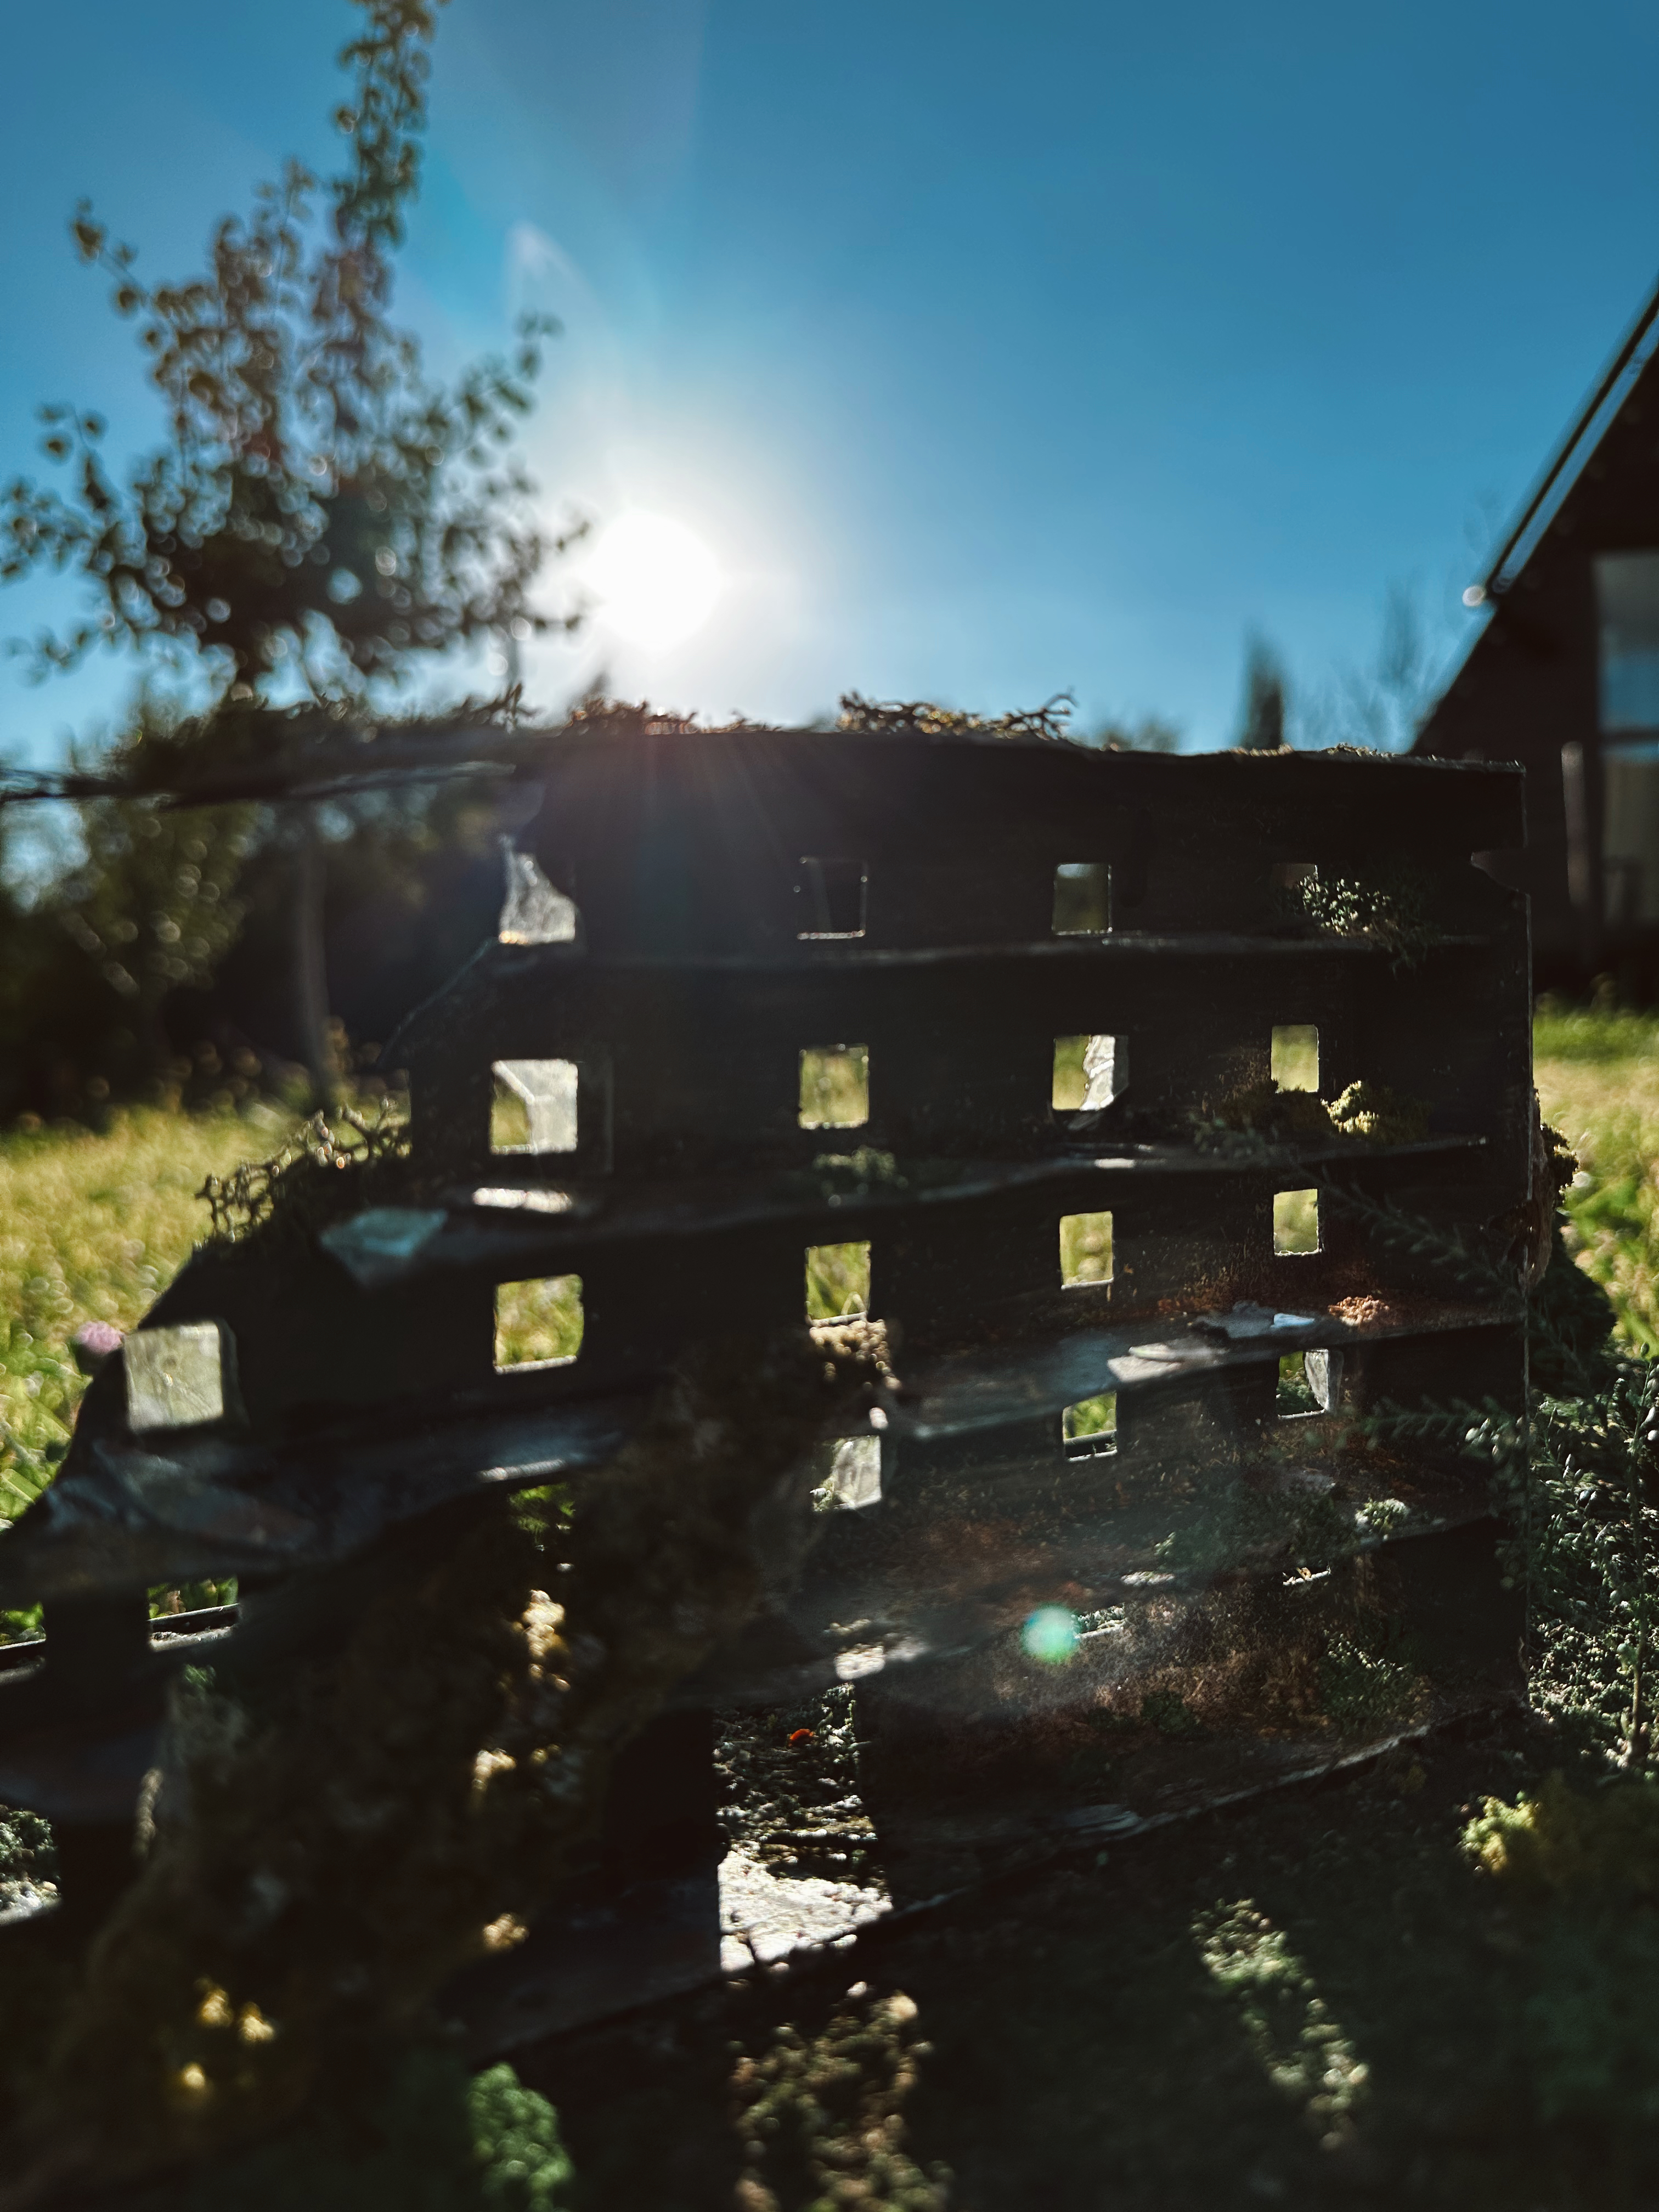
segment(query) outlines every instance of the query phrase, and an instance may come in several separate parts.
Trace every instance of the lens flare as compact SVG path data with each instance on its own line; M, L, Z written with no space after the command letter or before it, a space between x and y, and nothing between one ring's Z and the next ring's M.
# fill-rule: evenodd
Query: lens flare
M1080 1632L1077 1617L1064 1607L1043 1607L1035 1611L1027 1618L1021 1632L1022 1647L1029 1656L1046 1664L1062 1664L1073 1656L1079 1646Z

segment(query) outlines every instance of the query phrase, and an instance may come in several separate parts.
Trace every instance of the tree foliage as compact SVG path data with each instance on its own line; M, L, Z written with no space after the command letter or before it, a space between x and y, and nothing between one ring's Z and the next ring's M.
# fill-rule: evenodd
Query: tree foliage
M64 404L43 408L45 454L69 473L64 489L17 478L0 502L0 580L47 567L75 576L88 604L84 617L62 633L42 632L27 649L37 673L71 668L100 642L207 669L216 696L358 699L408 672L411 658L507 632L520 638L550 626L526 598L548 546L532 516L532 484L505 451L527 408L550 323L526 319L512 359L483 359L447 389L425 380L416 340L388 321L395 254L417 188L436 0L356 0L367 20L340 57L354 83L335 120L350 143L346 167L325 183L291 161L278 182L258 187L252 213L216 225L202 274L174 284L141 282L134 257L82 204L71 227L80 258L110 275L113 309L132 324L167 419L167 436L120 482L104 455L101 417Z
M1285 744L1287 684L1282 665L1271 646L1259 635L1251 638L1247 645L1241 732L1237 741L1240 750L1277 750Z

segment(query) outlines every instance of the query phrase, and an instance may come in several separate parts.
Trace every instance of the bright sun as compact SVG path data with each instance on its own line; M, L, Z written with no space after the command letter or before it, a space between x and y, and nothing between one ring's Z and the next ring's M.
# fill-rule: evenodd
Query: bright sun
M719 565L707 546L685 526L667 518L637 510L622 514L604 529L585 568L586 579L599 602L598 612L607 627L629 641L653 651L679 644L703 625L719 598L723 581Z

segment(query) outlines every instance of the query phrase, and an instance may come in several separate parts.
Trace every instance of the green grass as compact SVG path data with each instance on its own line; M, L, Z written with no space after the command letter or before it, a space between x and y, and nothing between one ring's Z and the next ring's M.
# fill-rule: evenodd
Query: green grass
M100 1133L71 1124L0 1135L0 1519L13 1519L46 1486L67 1444L85 1380L74 1364L70 1341L82 1323L104 1320L125 1331L139 1321L210 1226L207 1207L195 1196L205 1176L274 1151L289 1126L288 1117L262 1106L247 1112L191 1115L143 1108L115 1112ZM0 1637L33 1631L31 1617L0 1615ZM178 1609L164 1595L157 1607Z
M805 1316L810 1322L832 1321L868 1312L871 1295L871 1248L869 1243L861 1241L807 1248L805 1257Z
M1565 1202L1571 1224L1571 1243L1581 1266L1608 1291L1619 1312L1620 1330L1632 1346L1646 1352L1659 1351L1659 1016L1607 1006L1573 1009L1543 1001L1534 1029L1534 1073L1544 1117L1563 1134L1577 1155L1581 1170Z
M1055 1112L1073 1112L1081 1109L1088 1087L1084 1061L1091 1037L1085 1034L1055 1038L1051 1105Z
M1115 1391L1107 1391L1066 1407L1062 1423L1063 1436L1067 1442L1079 1442L1090 1437L1115 1437L1117 1425L1117 1400Z
M1113 1273L1113 1217L1109 1212L1062 1216L1059 1229L1060 1259L1062 1284L1067 1287L1110 1281Z
M799 1055L799 1126L807 1128L850 1127L863 1126L869 1119L869 1064L867 1047L854 1045L803 1050Z
M581 1279L575 1274L502 1283L497 1286L495 1362L499 1368L574 1359L580 1351L585 1323Z

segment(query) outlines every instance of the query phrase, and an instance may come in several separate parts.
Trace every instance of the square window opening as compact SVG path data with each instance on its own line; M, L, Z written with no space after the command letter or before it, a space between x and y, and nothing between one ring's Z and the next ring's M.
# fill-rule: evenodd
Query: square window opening
M1051 1102L1054 1113L1097 1110L1109 1105L1126 1090L1127 1082L1127 1039L1109 1035L1097 1034L1055 1037Z
M1306 1366L1306 1355L1300 1351L1282 1356L1279 1363L1274 1411L1281 1418L1299 1417L1322 1410L1315 1395Z
M1113 1278L1113 1215L1109 1212L1062 1216L1059 1228L1059 1247L1062 1286L1073 1287L1109 1283Z
M492 1063L495 1087L491 1109L490 1146L493 1152L538 1155L575 1152L578 1140L579 1076L576 1063L567 1060L513 1060Z
M800 876L795 886L798 938L860 938L866 932L867 874L863 860L803 855L799 862Z
M871 1243L862 1241L806 1248L805 1258L805 1316L809 1322L833 1321L860 1316L869 1311L871 1294Z
M148 1586L146 1590L151 1648L166 1649L169 1640L179 1633L179 1617L201 1611L236 1606L239 1595L239 1578L234 1576L215 1579L199 1578Z
M828 1447L829 1470L825 1480L813 1491L813 1503L817 1510L860 1510L881 1501L881 1440L877 1435L868 1433L840 1439Z
M1056 868L1054 881L1052 930L1054 934L1100 935L1110 932L1110 867L1103 861L1063 863Z
M1333 1411L1340 1389L1341 1356L1340 1351L1313 1349L1285 1355L1279 1362L1275 1410L1279 1418L1295 1418Z
M1110 1455L1117 1450L1117 1395L1115 1390L1102 1393L1064 1408L1062 1431L1066 1458L1074 1460Z
M1316 1188L1276 1192L1273 1200L1273 1246L1276 1255L1312 1255L1321 1249L1319 1194Z
M163 1328L141 1328L128 1334L122 1347L129 1428L135 1431L198 1426L221 1419L225 1411L222 1347L218 1323L207 1322Z
M799 1055L799 1124L802 1128L848 1127L864 1125L869 1119L869 1054L865 1045L837 1045L833 1047L803 1049Z
M1320 1088L1319 1031L1313 1024L1274 1025L1271 1036L1271 1078L1280 1090L1317 1093Z
M574 903L549 881L532 854L516 851L509 845L504 848L506 881L504 898L498 921L498 939L503 944L532 945L575 941L578 936L578 915Z
M505 1282L496 1285L495 1362L497 1371L571 1364L580 1351L586 1328L582 1278L572 1274Z

